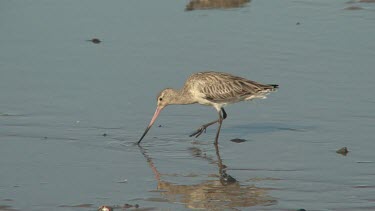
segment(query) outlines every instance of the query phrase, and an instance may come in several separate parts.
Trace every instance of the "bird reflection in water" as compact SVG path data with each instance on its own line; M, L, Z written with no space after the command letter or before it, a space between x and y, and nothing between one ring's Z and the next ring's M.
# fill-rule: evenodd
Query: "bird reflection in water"
M252 0L191 0L186 6L185 10L187 11L203 9L221 9L236 8L245 6L245 5L251 1Z
M216 210L225 209L234 209L238 207L265 206L276 204L277 201L273 198L267 195L267 189L257 187L253 185L241 185L240 182L226 172L227 166L224 165L220 156L218 145L215 145L216 155L217 159L215 160L202 154L200 149L195 147L190 149L193 156L205 159L211 163L217 164L219 172L218 179L205 181L201 183L192 185L181 185L163 180L162 175L155 166L151 157L147 154L147 150L139 145L142 154L143 154L146 159L154 174L155 178L158 182L157 189L162 195L165 200L172 203L183 203L187 208L200 209Z

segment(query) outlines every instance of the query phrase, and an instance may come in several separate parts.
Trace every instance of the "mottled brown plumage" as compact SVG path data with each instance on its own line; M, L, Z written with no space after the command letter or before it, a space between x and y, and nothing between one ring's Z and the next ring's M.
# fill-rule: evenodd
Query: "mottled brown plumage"
M219 119L201 126L196 132L191 135L198 137L209 126L218 122L219 126L214 144L217 144L220 130L223 119L225 119L227 115L223 107L230 103L234 103L246 100L251 100L256 98L260 98L264 99L268 93L275 91L278 87L278 85L267 85L236 76L226 73L210 71L211 72L202 72L191 75L186 81L182 89L179 90L168 88L160 92L157 98L157 108L151 121L138 143L139 144L153 124L162 109L168 105L175 104L192 104L196 103L213 106L218 111Z
M184 89L188 88L192 93L199 93L198 96L201 96L212 103L224 104L240 102L240 101L253 99L254 98L265 98L265 95L271 91L275 90L275 85L264 85L257 82L253 81L226 73L216 72L202 72L191 75L187 80L185 84Z

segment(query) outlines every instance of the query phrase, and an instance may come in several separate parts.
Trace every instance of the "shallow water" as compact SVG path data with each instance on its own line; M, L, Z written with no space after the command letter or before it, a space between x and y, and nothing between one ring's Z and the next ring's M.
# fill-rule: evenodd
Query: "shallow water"
M85 1L2 1L0 11L0 210L94 210L103 204L120 207L124 204L138 205L145 210L187 210L196 208L223 210L298 210L375 210L375 158L374 154L375 100L374 90L375 42L375 4L354 2L315 0L253 1L242 8L184 11L188 1ZM142 149L135 145L154 112L156 94L164 87L180 87L191 73L208 69L227 72L261 82L280 84L280 90L270 95L268 99L232 105L226 109L228 116L223 125L217 150L213 144L216 128L210 128L196 140L187 136L200 125L218 117L213 108L195 105L183 106L171 106L165 109L142 143ZM336 150L345 146L350 150L347 156L337 155ZM99 45L86 41L96 37L103 41ZM241 143L230 142L235 138L247 140ZM364 9L358 10L345 9L354 5Z

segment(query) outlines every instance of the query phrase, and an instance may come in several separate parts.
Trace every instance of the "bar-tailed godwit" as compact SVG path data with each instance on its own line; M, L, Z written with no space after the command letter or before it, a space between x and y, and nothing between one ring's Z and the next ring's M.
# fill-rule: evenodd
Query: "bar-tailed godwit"
M228 104L255 99L258 98L264 99L269 92L275 91L279 86L275 84L263 84L226 73L209 71L211 72L201 72L193 74L187 79L184 85L181 89L176 89L166 88L159 93L157 97L157 108L149 124L138 142L139 145L145 136L154 123L163 108L164 108L168 105L176 105L174 104L182 105L199 103L199 104L212 106L218 111L219 118L216 120L203 125L196 131L189 136L193 136L197 137L205 131L207 127L216 123L219 123L214 144L218 144L218 140L221 127L223 121L227 116L227 115L223 107Z

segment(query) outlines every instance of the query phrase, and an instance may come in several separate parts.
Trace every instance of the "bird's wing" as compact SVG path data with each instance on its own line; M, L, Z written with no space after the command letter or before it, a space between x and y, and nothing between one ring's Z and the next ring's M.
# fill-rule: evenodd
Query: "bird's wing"
M268 85L263 85L256 82L239 77L224 73L211 72L201 73L200 77L195 79L196 88L199 92L203 94L205 99L214 102L234 102L242 100L252 96L256 97L268 88Z

